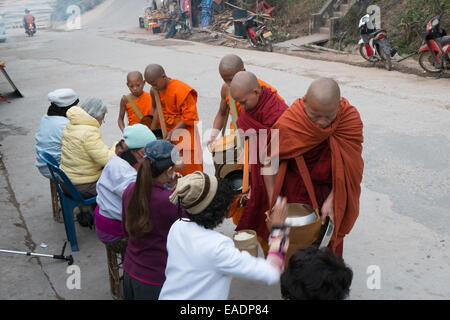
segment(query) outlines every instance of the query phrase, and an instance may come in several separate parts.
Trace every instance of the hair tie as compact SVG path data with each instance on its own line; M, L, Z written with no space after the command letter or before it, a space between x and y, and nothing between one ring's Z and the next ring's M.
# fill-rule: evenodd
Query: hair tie
M143 158L146 159L148 159L151 163L155 163L156 161L155 159L150 156L146 154L144 154Z

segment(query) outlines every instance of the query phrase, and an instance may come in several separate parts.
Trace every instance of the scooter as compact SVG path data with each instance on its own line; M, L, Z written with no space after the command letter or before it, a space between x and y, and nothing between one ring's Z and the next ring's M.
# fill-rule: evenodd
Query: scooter
M190 36L192 33L192 29L189 11L183 11L180 18L176 23L175 27L176 31L177 32L184 38Z
M359 52L363 58L371 62L384 61L385 67L389 72L392 68L391 58L397 53L398 47L391 48L385 30L377 30L372 17L375 13L373 10L370 14L367 14L360 19L359 26L361 37L359 43Z
M27 27L26 32L30 38L31 37L34 36L35 32L36 34L36 30L35 26L31 23L29 24L28 25L28 29Z
M439 73L445 70L450 70L450 60L449 56L450 48L450 36L446 36L446 31L440 27L440 20L442 16L442 12L441 14L433 18L428 22L426 27L425 42L419 50L419 65L426 71L432 73Z
M256 19L260 15L256 14L247 18L244 24L245 29L247 33L247 37L252 47L263 48L271 52L273 51L273 39L272 32L263 24L256 21Z

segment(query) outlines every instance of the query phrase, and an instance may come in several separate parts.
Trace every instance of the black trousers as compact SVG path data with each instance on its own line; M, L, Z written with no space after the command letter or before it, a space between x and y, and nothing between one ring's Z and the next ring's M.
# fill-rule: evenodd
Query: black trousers
M131 276L124 270L123 289L123 294L124 300L158 300L159 295L162 288L162 286L157 285L153 285L147 284L137 280Z

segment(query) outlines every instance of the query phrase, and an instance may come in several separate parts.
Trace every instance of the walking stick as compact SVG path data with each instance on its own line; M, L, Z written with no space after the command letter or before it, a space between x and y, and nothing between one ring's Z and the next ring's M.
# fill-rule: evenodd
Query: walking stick
M17 254L30 256L43 257L51 258L56 259L68 261L68 265L72 265L74 261L73 257L72 255L66 256L64 254L65 249L67 244L66 240L63 246L61 254L57 255L42 254L30 252L15 251L11 250L6 250L0 249L0 253L4 253Z

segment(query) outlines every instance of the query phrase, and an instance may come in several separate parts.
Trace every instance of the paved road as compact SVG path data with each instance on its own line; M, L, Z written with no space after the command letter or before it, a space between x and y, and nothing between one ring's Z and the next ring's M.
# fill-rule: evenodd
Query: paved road
M63 225L52 220L48 182L34 168L34 134L48 105L46 94L59 87L71 87L78 92L82 100L96 95L110 105L103 131L105 142L110 144L121 135L116 123L121 95L126 92L125 77L129 70L143 70L148 63L161 63L169 75L188 83L199 92L198 112L203 124L203 132L210 128L219 103L220 77L217 70L220 58L227 53L236 53L244 59L247 69L276 87L289 104L304 94L311 81L320 76L331 76L339 82L344 96L359 110L364 123L364 150L365 168L362 188L360 216L351 234L345 239L344 257L355 273L350 299L450 299L448 271L450 264L448 227L450 220L450 165L450 81L446 79L423 78L374 68L361 68L338 63L310 60L279 54L211 46L175 40L164 41L158 36L144 33L136 27L141 1L109 1L83 19L83 29L71 32L41 31L33 38L26 38L20 33L10 35L9 42L0 45L1 58L5 60L8 71L24 95L24 99L12 99L10 104L0 102L0 189L0 248L55 254L59 252L65 238ZM80 251L73 254L82 275L81 290L69 290L66 285L68 276L65 263L48 259L0 254L0 299L110 299L105 250L93 231L85 228L77 228ZM233 280L230 295L231 299L280 299L278 286L269 287L253 282ZM232 224L227 220L218 230L229 236L233 231ZM372 281L378 270L380 277L379 288L370 290L367 285L377 285ZM213 172L210 157L205 149L206 171ZM7 83L0 79L0 93L10 90Z

